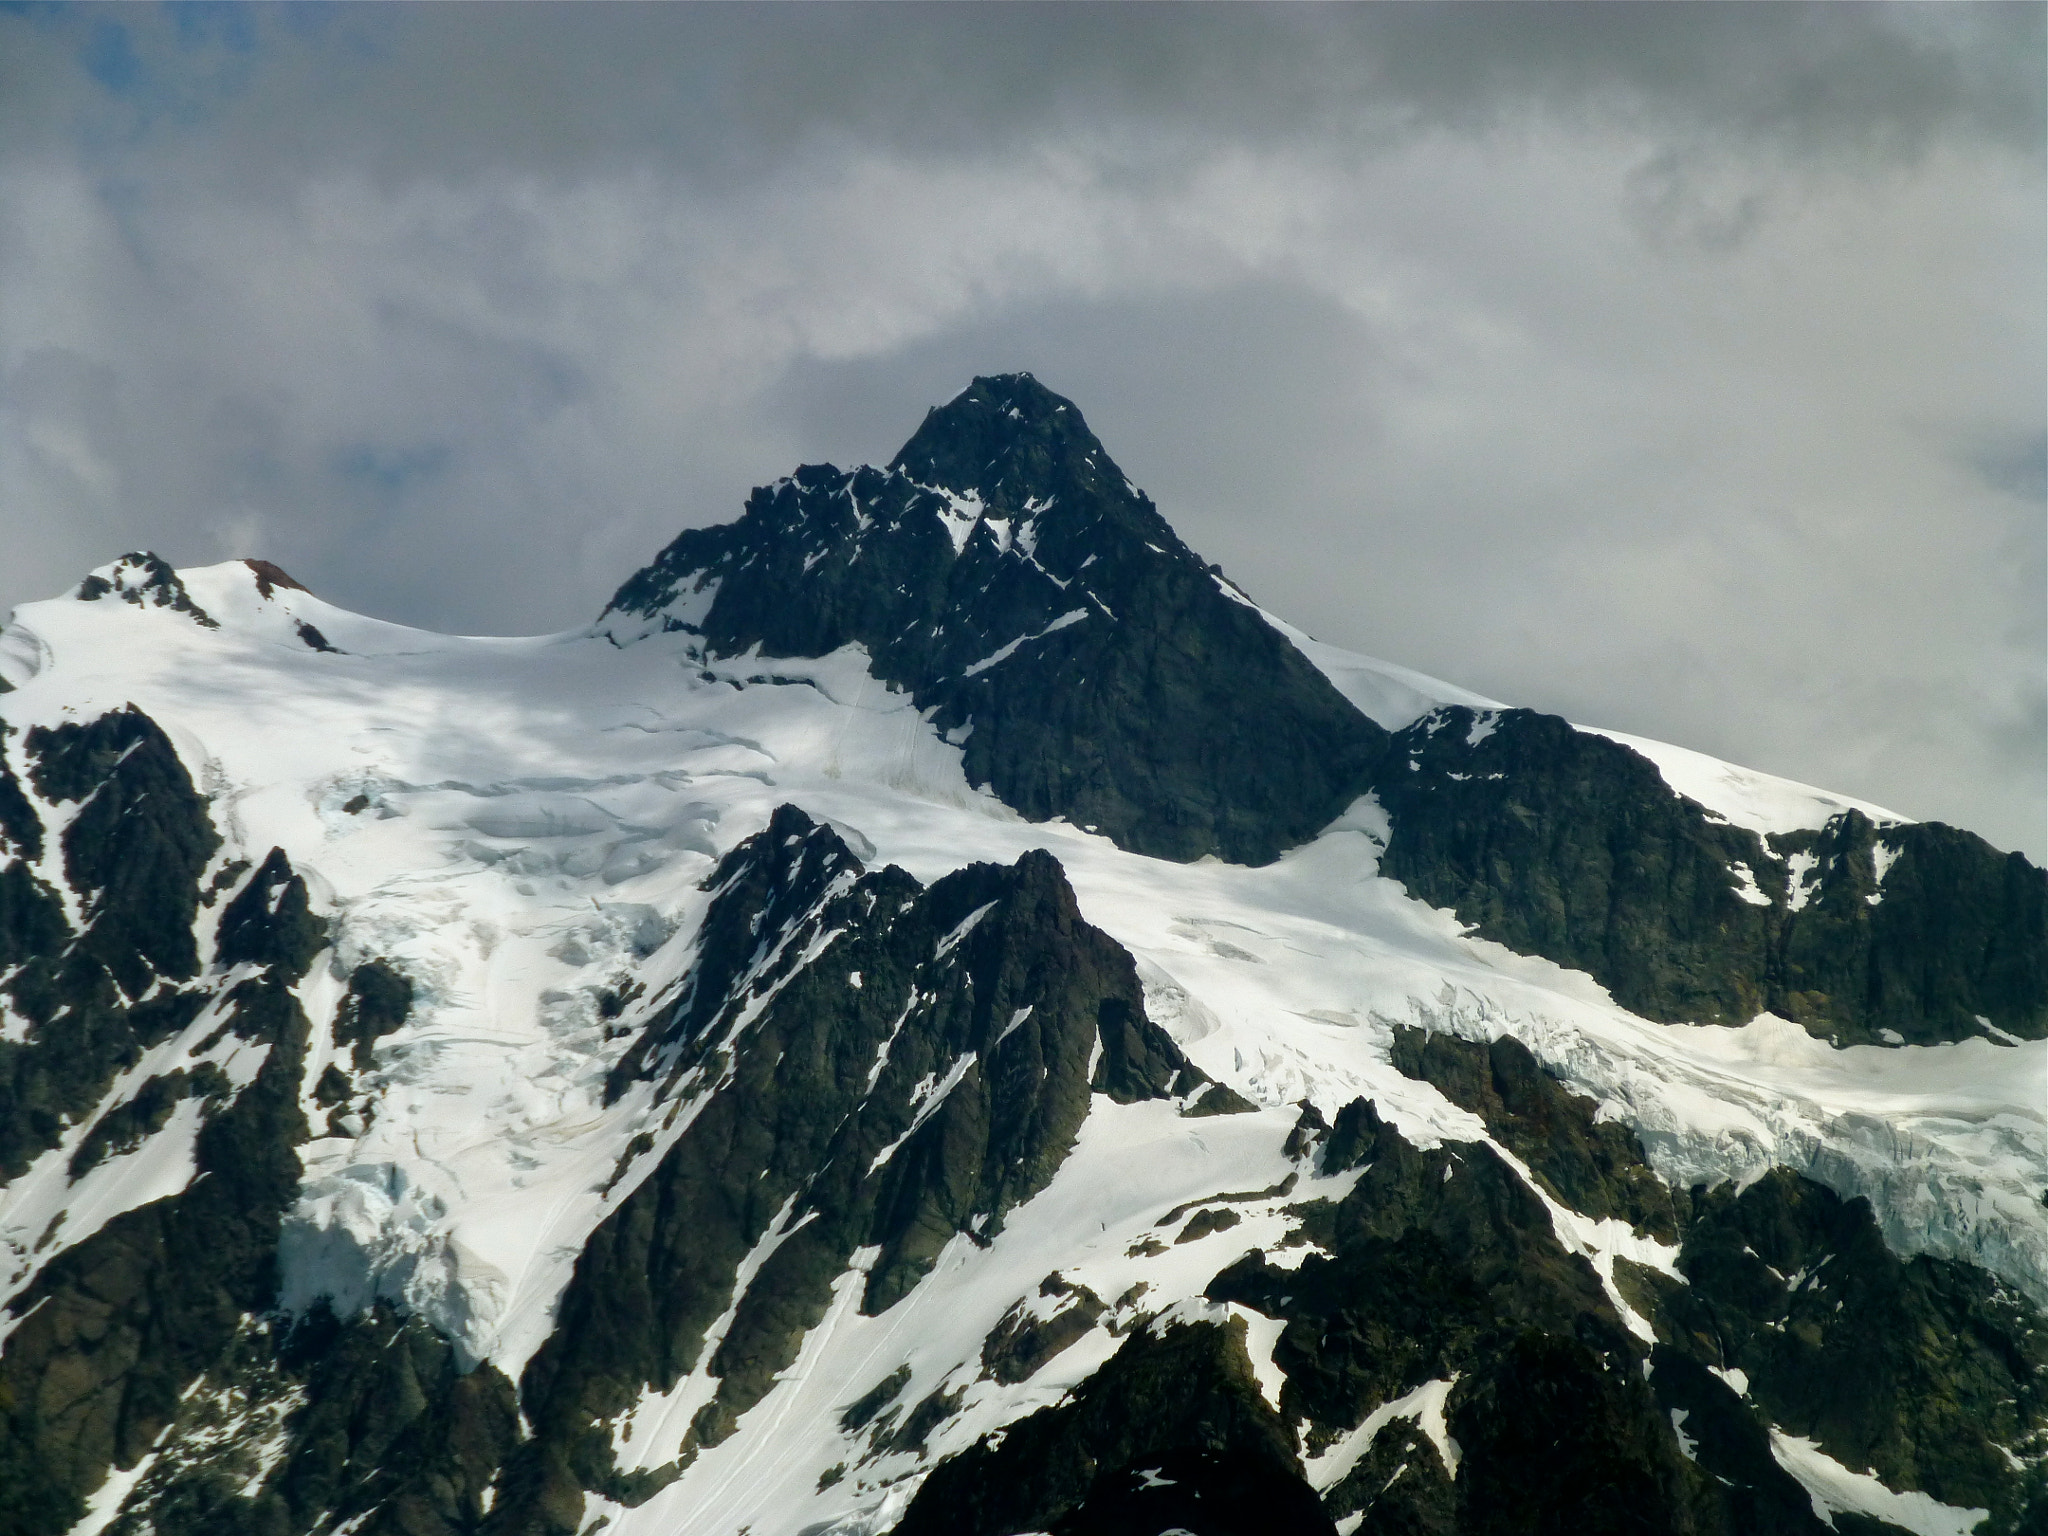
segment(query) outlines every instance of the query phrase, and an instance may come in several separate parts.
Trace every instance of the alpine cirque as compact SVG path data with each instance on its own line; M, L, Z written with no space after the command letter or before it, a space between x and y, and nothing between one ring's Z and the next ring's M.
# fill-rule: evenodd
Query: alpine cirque
M2048 878L1969 833L1474 695L1310 640L1189 550L1063 400L1022 374L983 378L930 415L887 468L810 466L755 492L737 521L679 535L582 631L527 639L448 638L340 611L261 559L181 571L136 553L13 615L0 652L0 1534L178 1536L740 1536L1439 1533L2007 1533L2048 1531Z

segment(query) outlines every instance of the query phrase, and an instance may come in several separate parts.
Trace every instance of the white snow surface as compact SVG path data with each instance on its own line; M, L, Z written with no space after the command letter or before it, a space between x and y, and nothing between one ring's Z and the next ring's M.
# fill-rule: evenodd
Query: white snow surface
M987 1250L957 1238L916 1292L878 1318L860 1315L858 1264L793 1364L728 1438L638 1509L590 1503L616 1536L684 1529L875 1532L897 1518L925 1467L1077 1385L1133 1326L1168 1326L1239 1253L1287 1236L1287 1204L1349 1187L1308 1177L1289 1197L1234 1203L1241 1225L1176 1245L1162 1215L1215 1192L1266 1189L1292 1172L1280 1145L1304 1096L1329 1113L1363 1093L1411 1140L1480 1139L1481 1123L1387 1063L1393 1023L1523 1041L1545 1065L1639 1131L1658 1171L1676 1181L1751 1180L1781 1163L1871 1202L1895 1247L1973 1259L2048 1303L2048 1218L2036 1185L2048 1151L2045 1043L1835 1049L1770 1016L1739 1029L1658 1025L1625 1013L1587 976L1483 942L1375 872L1387 820L1368 796L1313 841L1263 868L1149 860L1066 823L1030 824L964 779L960 755L851 648L817 660L709 659L690 633L653 633L626 645L588 631L516 639L439 636L350 614L299 590L262 598L244 564L181 573L218 630L167 609L61 599L24 606L0 637L14 727L82 720L133 701L172 738L239 857L283 846L332 924L333 950L299 989L315 1028L307 1090L336 1052L328 1030L349 970L384 955L416 980L415 1016L376 1046L376 1115L366 1130L313 1140L283 1254L290 1301L395 1299L514 1377L551 1328L552 1311L587 1235L679 1134L644 1087L606 1108L603 1081L631 1037L606 1038L597 998L631 970L654 996L687 967L713 862L787 801L840 828L869 863L895 862L926 883L974 858L1006 862L1039 847L1061 860L1086 916L1135 954L1151 1011L1201 1067L1262 1107L1257 1113L1188 1120L1166 1103L1096 1104L1051 1188L1016 1211ZM982 1337L1053 1270L1114 1304L1100 1326L1017 1387L977 1378ZM929 1450L862 1463L839 1413L902 1364L907 1405L946 1385L967 1391ZM1309 658L1384 725L1450 702L1492 702L1298 637ZM707 1383L692 1376L615 1428L624 1465L661 1465ZM128 1173L113 1159L91 1220L164 1192L180 1173L176 1116ZM61 1149L0 1194L0 1239L33 1245L63 1174ZM1747 793L1758 817L1805 815L1804 789L1714 764L1723 815ZM1616 1255L1668 1263L1653 1244L1564 1213L1559 1234L1606 1270ZM77 1188L42 1262L83 1233ZM628 1142L644 1128L658 1138L605 1193ZM311 622L342 655L310 650L294 624ZM204 1038L203 1020L163 1051Z
M1854 809L1879 825L1898 824L1910 819L1871 803L1729 764L1699 752L1611 730L1581 727L1631 748L1653 762L1669 786L1737 826L1764 834L1821 828L1835 816Z
M1735 826L1765 834L1822 828L1833 817L1854 809L1880 825L1901 823L1909 819L1868 802L1731 764L1697 751L1601 727L1574 724L1576 729L1615 741L1649 759L1669 786ZM1438 707L1457 704L1483 713L1511 707L1431 676L1320 642L1280 618L1259 610L1270 625L1289 639L1348 701L1387 730L1397 732ZM1475 725L1470 742L1476 745L1492 728L1483 720ZM1218 581L1226 595L1251 604L1229 583Z
M1507 705L1418 672L1322 642L1253 603L1227 581L1217 577L1217 586L1226 596L1254 608L1268 624L1289 640L1328 680L1337 691L1363 713L1390 732L1396 732L1443 705L1459 705L1478 711L1503 710Z
M1374 1408L1359 1426L1303 1462L1309 1484L1320 1493L1338 1485L1356 1468L1386 1425L1398 1418L1412 1419L1432 1443L1448 1474L1454 1476L1463 1453L1449 1434L1445 1416L1446 1402L1459 1377L1455 1375L1423 1383L1408 1393Z
M1855 1472L1823 1453L1814 1441L1774 1429L1769 1433L1773 1458L1806 1489L1817 1518L1833 1528L1835 1512L1849 1512L1870 1516L1920 1536L1967 1536L1989 1515L1989 1509L1948 1506L1921 1491L1898 1492L1887 1488L1873 1475Z

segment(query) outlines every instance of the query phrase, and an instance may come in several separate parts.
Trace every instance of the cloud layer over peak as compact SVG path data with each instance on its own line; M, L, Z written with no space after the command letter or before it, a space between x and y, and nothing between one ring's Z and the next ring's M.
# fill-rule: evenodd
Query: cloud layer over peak
M538 6L35 8L0 12L0 605L49 594L131 546L184 562L262 554L337 601L429 627L522 632L576 624L679 526L731 517L750 487L803 461L880 459L971 374L1026 367L1072 398L1190 542L1311 631L1492 693L1818 782L2044 855L2043 10L2033 6L740 7Z

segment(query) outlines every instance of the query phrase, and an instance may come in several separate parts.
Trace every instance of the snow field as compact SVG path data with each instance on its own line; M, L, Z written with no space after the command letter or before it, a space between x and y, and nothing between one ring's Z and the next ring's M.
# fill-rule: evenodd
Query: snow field
M1768 1016L1738 1030L1655 1025L1623 1012L1590 978L1476 939L1375 872L1387 820L1368 796L1315 840L1263 868L1151 861L1065 823L1029 824L963 778L960 755L851 648L821 659L705 658L688 633L488 639L435 636L346 613L300 591L263 598L239 562L182 574L220 629L113 600L30 604L0 636L13 725L83 719L133 701L170 733L241 858L283 846L332 924L332 953L299 990L316 1028L306 1090L337 1052L328 1032L349 971L382 955L415 980L416 1009L359 1082L375 1115L304 1148L305 1182L283 1246L287 1304L398 1302L515 1378L551 1328L554 1306L588 1235L688 1124L646 1085L605 1107L604 1078L689 964L714 861L788 800L836 827L867 863L897 862L926 884L966 862L1050 849L1066 869L1085 915L1135 955L1151 1012L1203 1069L1262 1106L1258 1113L1186 1121L1166 1105L1097 1102L1066 1165L985 1250L957 1237L917 1291L879 1318L859 1315L860 1264L841 1277L829 1315L741 1429L638 1510L591 1503L619 1531L878 1531L899 1515L922 1467L1064 1394L1119 1343L1102 1325L1015 1388L979 1378L980 1341L1050 1271L1103 1297L1119 1330L1198 1297L1218 1268L1287 1236L1286 1204L1348 1189L1348 1181L1306 1181L1288 1197L1234 1204L1241 1225L1180 1245L1160 1215L1219 1191L1265 1189L1292 1171L1278 1151L1301 1098L1330 1113L1361 1094L1416 1143L1482 1139L1479 1120L1388 1065L1392 1024L1522 1040L1546 1066L1638 1131L1657 1170L1676 1182L1750 1180L1779 1162L1871 1202L1895 1247L1973 1259L2048 1303L2048 1217L2035 1186L2048 1153L2048 1044L1834 1049ZM176 1118L139 1154L109 1160L73 1187L63 1166L84 1126L0 1196L0 1239L24 1254L59 1208L71 1211L43 1260L113 1213L183 1186L192 1130ZM1741 825L1805 825L1854 803L1634 739L1676 786ZM905 1363L904 1411L937 1390L966 1392L921 1459L900 1451L866 1463L837 1425L845 1405ZM1446 702L1492 703L1282 629L1356 704L1393 726ZM663 1466L714 1384L694 1373L613 1426L622 1468ZM1669 1270L1671 1250L1552 1206L1559 1235L1610 1281L1617 1255ZM188 1031L122 1078L111 1104L204 1035ZM1275 1325L1240 1309L1265 1386ZM629 975L647 987L609 1022L603 1005ZM1351 1436L1310 1465L1333 1482ZM344 654L317 653L296 632L303 621ZM622 1166L629 1142L645 1130L658 1144Z

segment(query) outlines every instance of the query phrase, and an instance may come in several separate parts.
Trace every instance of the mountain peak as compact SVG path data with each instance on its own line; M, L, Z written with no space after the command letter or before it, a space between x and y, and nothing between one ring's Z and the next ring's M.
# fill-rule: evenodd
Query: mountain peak
M0 633L0 1536L472 1536L1110 1533L1579 1532L2048 1536L2047 873L1955 829L1898 820L1677 749L1613 739L1316 644L1250 605L1109 468L1070 405L1016 376L978 381L925 435L1010 506L894 470L811 465L756 491L733 523L688 529L626 587L593 636L437 637L345 613L257 558L185 570L138 552Z
M1031 819L1061 818L1153 857L1265 862L1314 835L1358 795L1387 734L1348 703L1288 640L1191 551L1109 457L1075 406L1025 373L984 376L928 416L887 471L810 466L756 493L736 523L688 530L621 588L600 620L600 632L623 644L657 630L688 630L714 655L818 656L858 643L878 679L907 690L961 757L966 778Z
M924 485L960 492L977 492L989 506L1010 508L1035 495L1042 499L1066 492L1114 493L1128 500L1138 495L1089 428L1078 407L1025 372L976 377L965 390L943 405L934 408L888 466Z

